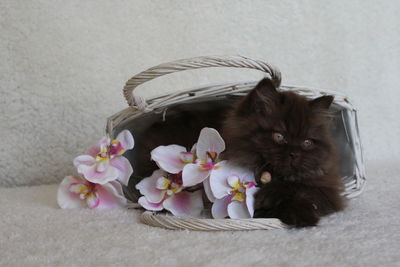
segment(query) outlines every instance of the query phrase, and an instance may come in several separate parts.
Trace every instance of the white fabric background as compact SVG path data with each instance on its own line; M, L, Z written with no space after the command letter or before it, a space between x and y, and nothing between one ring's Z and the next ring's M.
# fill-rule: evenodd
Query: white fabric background
M293 84L337 90L349 95L359 109L360 128L365 150L368 182L363 196L353 200L345 211L323 218L319 227L296 230L209 233L165 230L139 224L140 211L122 210L99 211L87 210L60 210L56 204L56 184L30 187L0 188L0 266L93 266L97 265L152 266L399 266L400 258L399 160L400 136L399 110L400 60L400 0L276 1L207 0L107 1L48 1L0 0L0 186L7 187L58 182L65 176L75 173L71 161L102 135L107 117L127 106L120 92L125 82L135 74L151 66L177 59L203 55L239 54L272 62L282 69L284 84ZM148 95L214 82L253 79L261 77L258 72L241 70L231 71L214 69L172 75L150 83L142 88Z
M1 0L0 5L0 134L0 186L28 185L57 182L65 176L73 173L72 159L83 152L89 145L102 136L107 117L126 107L121 91L124 84L131 76L151 66L176 59L204 55L239 54L271 62L280 67L283 74L283 83L332 89L347 93L359 109L360 126L367 162L379 163L397 160L399 145L398 103L400 78L400 20L398 16L400 1L375 1L166 1L25 1ZM146 86L151 94L213 82L256 79L261 75L252 71L198 71L165 77Z

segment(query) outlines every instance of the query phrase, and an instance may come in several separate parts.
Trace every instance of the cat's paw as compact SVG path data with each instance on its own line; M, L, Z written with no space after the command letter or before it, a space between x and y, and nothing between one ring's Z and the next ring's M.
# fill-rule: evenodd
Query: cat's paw
M313 226L317 225L320 217L317 212L317 206L311 202L309 198L304 197L308 195L303 193L298 187L294 187L292 183L288 184L282 183L273 183L273 182L262 187L255 195L255 209L254 218L279 218L284 223L292 226L299 227Z
M313 204L308 202L298 203L284 203L275 208L279 209L277 217L284 223L293 226L297 227L301 227L316 226L319 221L319 217Z
M319 217L316 211L316 206L310 202L291 199L281 200L283 199L273 199L270 197L263 195L256 196L255 210L254 217L257 218L278 218L284 223L291 226L300 227L315 226L319 221Z

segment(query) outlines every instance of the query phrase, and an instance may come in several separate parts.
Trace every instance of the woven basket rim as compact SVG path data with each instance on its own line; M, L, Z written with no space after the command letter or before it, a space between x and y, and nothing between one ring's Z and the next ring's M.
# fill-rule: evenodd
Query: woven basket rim
M140 217L140 221L148 225L155 227L159 227L171 230L182 230L205 231L238 231L261 230L269 230L291 228L276 218L259 218L237 219L229 219L231 218L224 219L202 218L195 218L172 216L160 213L149 211L144 211Z

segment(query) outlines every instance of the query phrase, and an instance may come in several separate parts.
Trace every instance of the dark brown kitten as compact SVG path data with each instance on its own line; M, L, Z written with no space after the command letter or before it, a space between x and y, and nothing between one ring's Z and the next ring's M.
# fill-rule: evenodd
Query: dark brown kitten
M299 227L316 225L321 216L343 209L345 201L341 195L342 185L338 170L335 150L326 125L328 109L333 100L333 96L325 96L309 101L306 98L292 92L278 92L272 82L268 79L263 79L232 111L226 120L222 130L222 135L226 142L227 149L222 156L238 165L254 170L258 181L262 172L269 171L272 176L271 182L263 186L256 195L256 210L255 217L277 217L287 224Z
M150 151L159 145L178 144L185 146L189 149L196 142L198 134L203 127L213 127L220 131L228 147L222 156L238 165L254 170L258 183L262 172L269 171L272 175L272 181L261 188L256 196L256 217L277 217L289 225L302 226L316 225L321 216L343 209L344 201L340 194L342 190L342 185L337 168L336 154L326 126L328 109L333 100L333 96L324 96L311 101L292 92L278 92L270 80L264 79L245 97L239 100L227 99L213 105L204 103L183 105L168 110L165 121L160 118L148 128L144 130L132 154L137 179L131 179L129 187L131 199L136 200L140 195L135 189L135 185L139 178L149 176L157 167L150 159Z

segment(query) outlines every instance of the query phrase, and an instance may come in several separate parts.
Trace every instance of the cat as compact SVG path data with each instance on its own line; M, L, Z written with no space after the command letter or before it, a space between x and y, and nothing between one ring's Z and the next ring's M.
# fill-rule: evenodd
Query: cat
M145 131L144 136L135 148L134 163L137 167L136 175L143 177L149 176L158 166L150 160L150 151L159 145L178 144L189 148L196 142L198 134L203 127L213 127L219 131L226 143L226 150L221 154L221 158L232 162L237 165L254 171L258 184L262 185L255 197L255 217L274 217L289 225L299 227L316 225L320 217L344 208L344 200L341 196L343 186L338 171L335 149L326 125L329 107L333 100L333 96L322 96L311 101L291 91L279 92L269 78L263 78L247 96L240 98L231 98L221 101L217 106L204 108L205 104L189 104L185 109L184 105L170 109L165 120L156 122ZM272 179L270 183L263 185L259 182L261 174L267 171L271 173ZM129 190L134 191L135 178L130 180ZM134 192L135 198L139 196L138 192Z
M341 195L343 187L338 171L338 163L334 144L327 127L326 123L329 117L329 108L333 101L333 96L322 96L313 100L308 100L304 97L290 91L279 92L269 79L263 79L247 96L236 105L227 117L221 130L227 148L222 157L236 164L254 170L258 183L262 173L266 171L270 173L272 178L270 182L262 186L255 196L255 217L274 217L289 225L299 227L316 225L320 217L343 209L345 205L344 199Z

